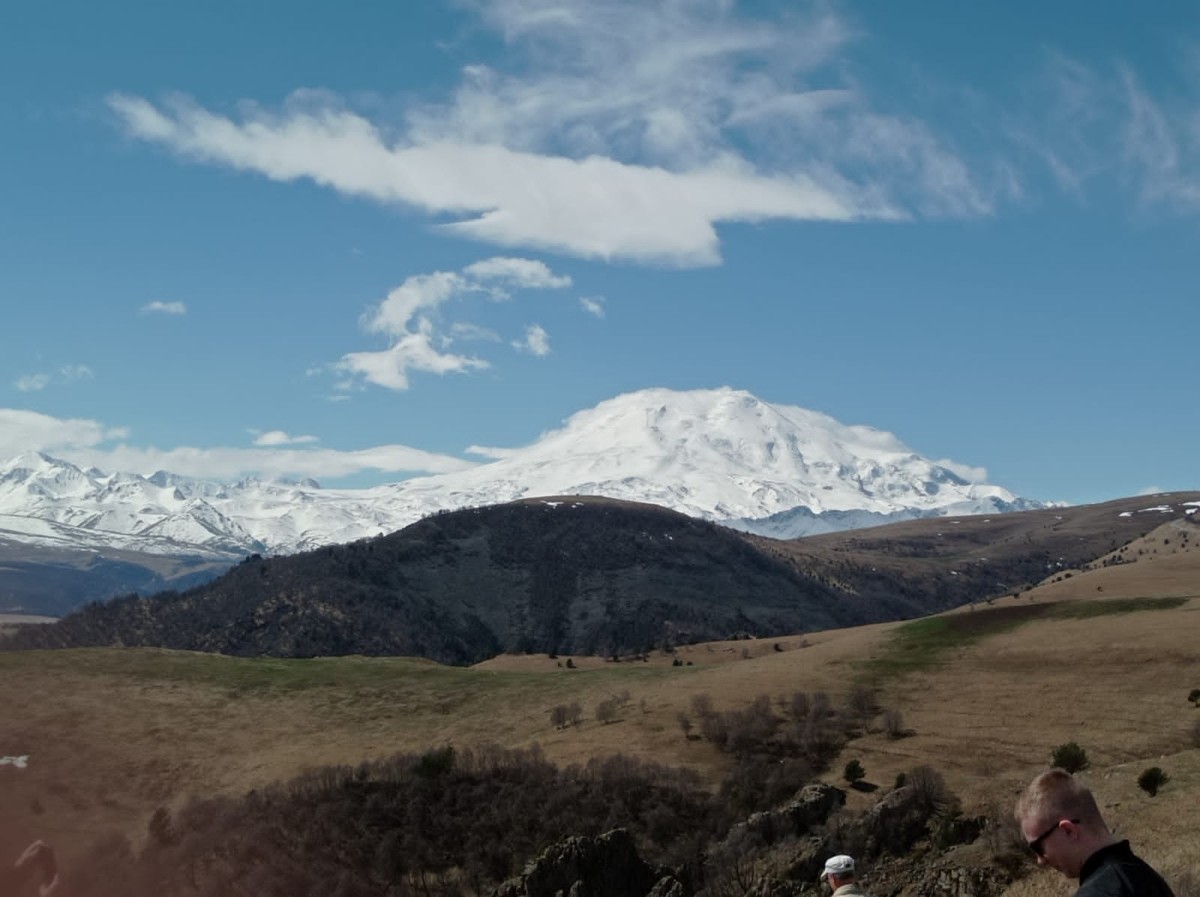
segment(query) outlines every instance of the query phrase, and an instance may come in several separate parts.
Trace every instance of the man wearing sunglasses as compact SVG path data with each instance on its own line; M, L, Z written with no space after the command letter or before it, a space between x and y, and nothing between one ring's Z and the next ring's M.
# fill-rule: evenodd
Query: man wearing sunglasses
M1040 865L1051 867L1069 878L1080 881L1075 897L1175 897L1170 888L1156 871L1132 852L1128 841L1118 839L1107 827L1091 791L1064 769L1052 769L1034 779L1016 803L1015 816L1028 847Z

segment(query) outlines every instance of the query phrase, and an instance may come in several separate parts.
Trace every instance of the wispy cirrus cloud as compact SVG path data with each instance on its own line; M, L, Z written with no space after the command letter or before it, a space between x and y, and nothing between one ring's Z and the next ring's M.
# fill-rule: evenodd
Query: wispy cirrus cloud
M496 257L478 261L458 271L442 271L411 276L362 317L362 328L389 341L385 349L347 353L333 367L347 377L338 385L344 390L363 382L395 390L409 389L412 371L442 374L488 369L490 362L479 356L462 354L452 349L456 341L495 341L499 337L489 329L462 320L443 326L441 308L448 302L472 295L508 299L512 289L561 289L571 285L571 278L555 273L541 261L509 257ZM549 351L547 335L539 327L540 335L527 332L521 340L512 343L534 354L544 355Z
M277 111L244 102L237 117L218 113L179 95L156 101L135 95L115 94L107 102L128 135L164 146L185 159L252 172L283 182L306 179L347 195L411 207L457 219L437 226L445 232L505 246L548 250L586 257L690 266L719 262L718 224L774 219L843 221L928 215L979 215L991 211L989 194L957 152L916 117L879 112L848 68L845 49L857 39L852 28L827 7L757 18L725 0L649 4L636 0L493 0L475 5L484 22L506 41L499 62L464 66L458 88L449 101L409 104L400 120L373 119L349 108L345 99L312 90L297 91Z
M187 308L185 303L181 301L172 301L168 302L160 301L152 301L142 306L139 311L143 314L160 314L172 316L180 316L187 314Z
M605 300L601 297L580 297L579 301L582 309L589 314L598 318L604 318L606 314L605 305Z
M53 385L67 385L78 381L94 379L94 374L87 365L76 364L63 366L52 372L45 372L23 375L14 382L15 389L22 392L37 392Z
M1006 139L1049 174L1057 187L1083 201L1094 191L1114 188L1133 198L1142 207L1192 215L1200 211L1200 89L1200 50L1167 56L1166 73L1180 77L1164 78L1160 71L1152 89L1143 74L1119 59L1106 66L1085 63L1058 51L1048 51L1042 69L1030 87L1020 113L1007 116L1004 127Z

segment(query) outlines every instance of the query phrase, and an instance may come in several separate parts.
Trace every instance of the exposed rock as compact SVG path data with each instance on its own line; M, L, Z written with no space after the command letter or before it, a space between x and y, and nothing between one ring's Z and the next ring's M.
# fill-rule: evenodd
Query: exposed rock
M898 788L887 794L869 808L855 824L861 835L858 840L863 844L862 854L874 856L884 854L903 855L920 839L928 834L928 825L932 809L920 790L910 785Z
M992 868L976 868L948 865L933 870L925 878L918 882L912 892L912 897L995 897L1011 883L1012 877L1000 870Z
M646 897L687 897L687 892L682 882L671 875L667 875L660 879L652 888Z
M522 875L503 883L494 893L494 897L639 897L653 893L654 897L686 897L684 887L665 870L650 866L637 853L633 839L625 829L617 829L595 837L575 836L554 844L527 865Z
M739 826L743 831L734 833L735 839L747 838L760 845L768 846L785 839L804 835L814 826L824 823L834 811L844 805L846 797L844 792L831 785L820 783L812 783L804 787L790 803L771 811L755 813Z

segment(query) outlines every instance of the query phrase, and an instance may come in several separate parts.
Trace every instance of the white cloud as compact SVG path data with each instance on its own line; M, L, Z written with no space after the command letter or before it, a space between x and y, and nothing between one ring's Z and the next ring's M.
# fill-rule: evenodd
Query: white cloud
M657 3L626 0L485 0L475 6L507 42L496 65L468 64L450 102L408 105L403 121L370 120L332 95L299 90L276 111L245 102L238 117L217 114L180 95L156 102L132 95L112 95L108 103L127 133L194 161L254 172L284 183L304 178L344 194L420 209L443 218L442 231L505 246L543 249L585 257L690 266L719 262L718 224L776 219L842 221L927 214L974 215L989 213L992 201L963 160L921 121L874 110L845 58L845 49L855 36L842 19L827 10L754 19L729 0Z
M502 146L450 142L389 146L371 122L346 111L292 112L278 118L254 111L241 124L176 99L162 110L139 98L117 96L109 101L132 135L165 144L186 157L256 172L281 182L306 178L343 193L418 207L430 212L469 215L440 228L444 231L503 246L537 248L602 259L623 258L681 265L715 264L719 259L714 224L720 221L756 221L774 217L833 220L894 214L881 203L853 198L844 184L837 193L804 174L762 175L740 159L723 159L683 172L621 162L598 155L579 159L515 151Z
M473 285L454 272L435 272L410 277L402 285L391 291L383 302L363 322L368 331L400 336L409 333L411 319L420 311L434 308L463 291L471 289Z
M606 314L605 305L605 300L601 297L580 297L579 302L584 311L598 318L604 318Z
M164 301L153 301L142 306L140 310L143 313L156 313L170 315L183 315L187 313L186 304L180 301L162 302Z
M386 445L351 451L328 449L264 449L179 447L167 450L121 445L105 450L64 450L58 454L71 463L93 465L105 471L131 471L146 475L162 468L182 475L222 480L254 475L273 478L306 476L329 479L365 472L400 473L441 473L463 470L475 466L474 462L400 445Z
M52 385L65 385L82 380L89 380L94 379L94 375L90 368L85 365L77 364L64 366L53 372L24 375L18 378L14 383L15 388L22 392L31 392L40 391Z
M488 368L488 362L482 359L438 351L431 343L432 332L428 322L423 322L419 330L406 333L385 350L373 352L359 352L346 354L335 367L340 370L379 386L396 390L407 390L410 385L408 371L414 370L440 374L460 372Z
M84 419L62 419L27 410L0 408L0 457L10 457L25 451L41 451L54 453L73 448L89 448L110 441L127 437L128 431L122 428L112 428L95 421Z
M508 257L493 257L472 264L463 269L463 274L481 281L500 281L516 287L529 289L566 288L572 284L571 277L563 275L557 275L542 261L529 259Z
M487 328L467 322L457 322L451 325L450 334L453 339L495 342L499 342L501 338L496 332Z
M521 340L513 341L512 346L518 350L541 357L550 354L549 335L540 325L532 324L526 327L524 336Z
M86 419L59 419L33 411L0 408L0 461L28 451L40 451L85 467L96 467L107 472L122 471L147 475L161 469L199 478L228 479L249 475L273 477L306 476L333 478L369 471L388 473L444 473L475 467L475 462L400 445L385 445L356 450L280 448L272 439L256 449L180 447L164 450L118 443L129 438L129 430ZM294 444L312 437L287 437Z
M51 375L43 373L37 374L23 375L14 382L14 386L21 392L28 392L39 391L47 387L52 381Z
M466 449L466 453L486 458L490 460L499 460L514 456L521 450L519 449L492 447L476 445L471 445Z
M989 476L985 467L967 465L947 459L942 459L933 463L939 466L945 468L969 483L986 483Z
M495 257L470 264L460 272L436 272L411 276L388 294L382 302L363 316L362 325L368 332L386 335L389 344L385 349L347 353L332 367L349 377L339 385L345 391L361 381L397 391L410 389L412 371L442 374L488 369L491 364L485 359L450 351L456 340L499 341L495 332L470 322L454 322L446 331L439 325L439 308L449 301L475 294L495 297L498 283L521 289L549 289L570 286L570 278L556 274L542 262L525 258ZM548 340L543 330L520 345L526 350L541 355L548 353Z
M66 366L60 369L58 373L64 382L71 382L79 380L89 380L94 378L94 374L88 366L80 364Z
M251 430L251 434L255 434L254 445L262 447L271 447L287 445L308 444L319 442L317 436L307 435L293 436L282 430L258 431Z

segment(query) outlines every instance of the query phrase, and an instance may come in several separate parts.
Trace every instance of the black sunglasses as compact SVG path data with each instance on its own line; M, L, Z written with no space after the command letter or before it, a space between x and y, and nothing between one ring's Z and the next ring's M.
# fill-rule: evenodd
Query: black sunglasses
M1080 823L1080 819L1059 819L1053 825L1040 835L1031 841L1027 842L1027 846L1032 853L1038 857L1042 857L1044 854L1043 842L1059 828L1062 822L1067 821L1077 825Z

